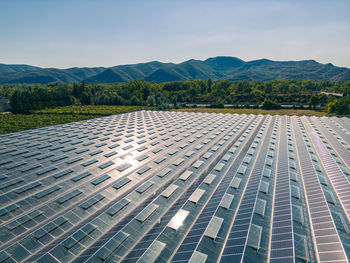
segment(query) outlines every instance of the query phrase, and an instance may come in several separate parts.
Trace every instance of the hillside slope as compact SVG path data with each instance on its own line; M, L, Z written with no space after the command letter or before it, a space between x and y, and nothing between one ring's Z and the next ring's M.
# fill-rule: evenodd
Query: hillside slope
M322 64L313 60L293 61L274 61L266 59L255 60L246 62L237 57L212 57L204 61L192 59L178 64L170 63L164 63L156 61L145 63L115 66L110 68L98 67L90 68L86 67L82 68L70 68L66 69L46 68L42 68L26 65L12 65L0 64L0 84L9 83L47 83L57 81L61 81L70 83L86 81L93 83L102 83L127 82L136 79L144 79L148 81L154 81L158 83L170 81L177 81L195 79L206 79L210 78L214 80L222 79L235 80L259 80L266 81L278 78L283 79L299 79L328 80L339 81L350 80L350 69L343 67L337 67L330 63L326 64Z

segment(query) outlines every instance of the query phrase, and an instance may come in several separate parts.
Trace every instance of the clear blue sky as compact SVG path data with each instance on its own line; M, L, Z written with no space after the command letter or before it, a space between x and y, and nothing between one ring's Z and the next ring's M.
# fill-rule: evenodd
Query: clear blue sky
M29 64L38 66L63 68L77 66L110 66L156 60L164 62L181 62L191 58L200 59L222 55L239 57L244 60L266 58L274 60L291 60L314 59L322 63L330 62L338 66L350 67L350 0L171 0L0 0L0 63Z

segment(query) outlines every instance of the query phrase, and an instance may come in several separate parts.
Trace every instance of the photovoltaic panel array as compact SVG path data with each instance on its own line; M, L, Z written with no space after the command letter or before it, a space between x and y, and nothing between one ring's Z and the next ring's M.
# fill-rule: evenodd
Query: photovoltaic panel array
M152 111L140 111L19 132L0 136L0 263L21 262L288 262L348 262L350 255L350 120L346 118L309 117Z

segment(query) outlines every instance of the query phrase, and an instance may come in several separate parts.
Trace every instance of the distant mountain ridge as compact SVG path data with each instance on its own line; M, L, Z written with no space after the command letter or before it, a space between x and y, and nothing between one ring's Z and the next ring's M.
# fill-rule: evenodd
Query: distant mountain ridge
M42 68L34 66L21 64L0 64L0 72L15 72L32 71L36 71L42 69Z
M266 59L262 59L250 61L244 61L239 58L220 56L206 59L205 61L192 59L178 64L172 63L164 63L156 61L151 62L110 67L89 67L61 69L53 68L43 68L27 65L14 65L0 64L0 84L11 83L40 83L45 84L51 82L60 81L69 83L86 81L93 83L103 83L126 82L136 79L144 79L147 81L154 81L158 83L170 81L180 81L194 79L211 79L216 80L220 79L237 80L259 80L266 81L278 78L283 79L301 79L326 80L339 81L350 80L350 68L338 67L330 63L326 64L322 64L313 60L291 61L274 61Z

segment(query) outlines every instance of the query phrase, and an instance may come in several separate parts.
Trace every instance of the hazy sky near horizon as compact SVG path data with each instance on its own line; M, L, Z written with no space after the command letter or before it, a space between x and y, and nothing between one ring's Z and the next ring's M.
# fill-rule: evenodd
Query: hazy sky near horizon
M0 63L13 64L29 64L44 67L64 68L78 66L110 66L151 61L173 62L177 63L190 59L203 59L216 56L232 56L247 60L266 58L273 60L296 60L313 59L323 63L332 63L338 66L350 67L350 0L344 0L171 0L0 0Z

